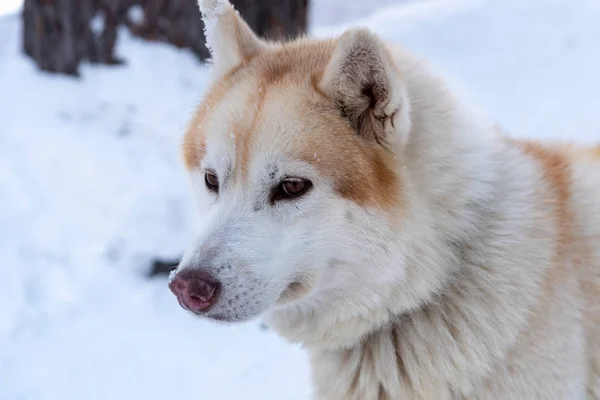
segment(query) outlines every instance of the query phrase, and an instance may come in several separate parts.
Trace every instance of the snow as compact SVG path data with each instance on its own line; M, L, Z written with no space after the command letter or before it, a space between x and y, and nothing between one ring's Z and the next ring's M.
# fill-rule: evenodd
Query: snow
M145 14L143 9L140 5L136 4L134 5L133 5L128 9L127 14L129 21L136 25L140 25L144 22L145 18Z
M89 24L90 24L90 28L94 34L98 35L102 33L104 31L105 23L105 14L103 11L99 11L91 20Z
M262 331L257 322L240 325L219 325L196 319L182 311L166 286L166 279L147 280L143 275L153 256L177 257L192 238L198 217L191 202L191 190L179 156L181 135L208 80L208 70L189 53L163 44L142 42L122 33L117 52L128 61L123 67L83 66L81 80L42 73L20 54L19 20L15 14L0 18L0 273L0 400L83 399L167 399L190 398L301 400L310 398L307 356L296 346L286 344L272 332ZM339 12L340 0L316 0L320 23L314 31L321 36L339 31L352 23L369 26L387 39L398 41L432 61L469 100L517 136L571 139L586 143L600 142L600 23L600 2L596 0L501 0L495 1L459 0L381 1L385 7L370 13L359 0ZM339 26L323 25L338 20Z
M1 0L0 3L0 16L10 13L13 13L18 10L22 7L23 0Z

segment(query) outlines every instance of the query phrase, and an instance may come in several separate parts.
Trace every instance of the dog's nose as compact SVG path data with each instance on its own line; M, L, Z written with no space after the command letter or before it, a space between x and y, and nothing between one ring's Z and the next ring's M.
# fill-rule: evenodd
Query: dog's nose
M220 284L207 273L199 270L194 270L190 269L177 273L169 283L170 290L174 293L182 307L190 311L197 313L207 311L216 301Z

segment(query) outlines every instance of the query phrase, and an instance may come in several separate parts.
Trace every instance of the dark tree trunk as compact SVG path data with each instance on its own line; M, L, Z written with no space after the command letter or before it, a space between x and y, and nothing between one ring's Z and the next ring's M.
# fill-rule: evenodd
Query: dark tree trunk
M307 31L308 0L231 0L232 3L252 28L259 36L271 39L276 39L293 38Z
M45 71L77 75L80 62L86 60L95 63L115 64L119 62L114 55L114 48L116 41L117 28L123 13L122 7L125 2L121 0L25 0L23 8L23 43L25 53L33 58L41 69Z
M25 53L34 59L41 70L77 75L79 63L84 60L96 63L113 64L121 63L114 54L118 26L125 23L134 34L147 39L165 41L182 48L190 48L202 61L209 56L205 46L204 29L196 0L25 0L23 10L23 44ZM233 0L232 2L254 31L261 36L273 39L293 37L305 31L307 26L307 0Z
M201 20L201 16L196 0L134 0L138 11L132 14L140 16L128 18L127 22L132 32L146 39L153 40L163 40L171 43L178 47L190 48L200 59L208 59L209 53L205 46L204 28ZM260 36L275 39L294 37L306 31L307 25L307 6L308 0L231 0L231 2L252 28ZM134 21L141 16L143 21Z
M23 40L25 53L35 59L39 67L43 70L76 75L78 66L81 60L81 53L77 50L75 28L73 22L76 4L69 0L46 1L42 0L25 0L23 8Z
M123 19L127 7L128 1L118 0L73 0L81 4L81 16L76 18L78 29L80 36L79 44L83 58L95 63L114 64L120 64L122 61L117 59L114 53L117 36L117 30Z
M135 3L128 14L127 24L133 33L148 40L165 41L181 48L189 48L202 60L206 59L209 55L208 51L205 46L204 27L202 22L197 0L134 0Z

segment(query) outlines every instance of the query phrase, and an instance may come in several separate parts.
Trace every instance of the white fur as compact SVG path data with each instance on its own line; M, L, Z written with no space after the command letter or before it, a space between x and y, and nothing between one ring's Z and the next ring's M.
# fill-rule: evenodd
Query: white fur
M235 10L227 0L199 0L199 6L202 13L207 47L211 54L214 67L214 78L218 79L235 66L242 62L244 58L259 51L263 43L255 37L245 22L238 17Z
M292 87L267 93L254 130L261 132L251 144L247 179L239 180L233 174L238 165L235 135L245 135L244 129L232 133L231 126L252 120L259 79L252 75L240 80L210 112L202 128L206 133L206 155L192 176L207 225L179 268L204 268L224 284L218 303L205 316L236 321L261 317L288 340L304 344L312 358L316 399L580 399L587 389L590 398L599 398L598 356L598 320L600 299L592 298L600 287L600 164L570 160L569 239L561 249L560 266L556 259L560 228L552 212L556 193L539 161L500 135L490 123L459 103L423 62L393 46L378 50L390 55L388 70L401 71L389 79L391 100L384 114L398 118L384 134L391 136L403 201L395 216L376 207L365 207L340 196L330 182L311 164L294 158L294 149L301 146L307 131L319 128L316 115L301 115L307 100ZM296 201L269 204L268 191L287 175L312 180L313 191ZM202 171L215 170L222 184L218 196L205 190ZM294 282L304 282L310 289L298 297L282 302L282 297ZM333 57L330 75L348 48L341 48ZM241 58L233 53L229 58L237 64ZM582 290L585 281L592 289Z

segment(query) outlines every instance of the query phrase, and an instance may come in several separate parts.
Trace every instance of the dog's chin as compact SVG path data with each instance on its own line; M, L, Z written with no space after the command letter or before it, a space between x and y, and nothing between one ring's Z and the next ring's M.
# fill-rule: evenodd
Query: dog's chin
M257 319L261 317L264 311L262 310L256 310L241 312L239 310L236 312L228 312L225 310L218 310L216 309L204 314L196 314L204 319L206 319L213 322L227 324L244 323L252 321Z
M219 323L242 323L247 321L248 319L243 318L239 318L239 317L221 313L216 313L218 314L210 315L205 315L204 318Z

